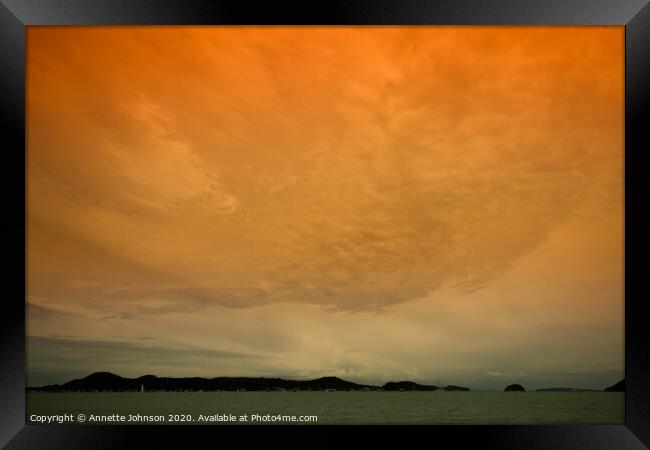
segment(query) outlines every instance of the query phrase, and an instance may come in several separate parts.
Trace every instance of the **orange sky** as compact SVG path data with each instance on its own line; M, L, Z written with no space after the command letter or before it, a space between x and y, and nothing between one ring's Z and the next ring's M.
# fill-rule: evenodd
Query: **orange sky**
M511 381L543 386L605 387L623 377L623 27L29 27L27 40L28 182L27 265L29 317L29 374L34 383L60 381L100 369L126 375L277 375L297 377L336 375L352 380L375 381L402 378L500 388Z

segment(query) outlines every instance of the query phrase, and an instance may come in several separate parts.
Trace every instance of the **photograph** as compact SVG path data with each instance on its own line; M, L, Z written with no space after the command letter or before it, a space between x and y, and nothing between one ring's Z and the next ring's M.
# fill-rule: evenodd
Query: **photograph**
M626 109L626 27L622 25L82 25L49 25L44 21L24 28L25 177L25 424L30 425L170 426L343 425L626 425L625 203Z

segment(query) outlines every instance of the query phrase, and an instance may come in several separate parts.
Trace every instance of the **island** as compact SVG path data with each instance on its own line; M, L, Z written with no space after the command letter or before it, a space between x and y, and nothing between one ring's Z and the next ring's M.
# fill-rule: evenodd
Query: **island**
M388 391L434 391L440 389L436 386L430 385L422 385L414 382L408 381L401 381L397 382L389 382L384 384L383 390Z
M146 375L135 378L127 378L108 372L97 372L89 375L84 378L72 380L63 384L56 384L37 387L28 387L26 391L39 392L138 392L167 391L176 392L209 391L361 391L471 391L466 387L451 385L441 387L430 385L423 385L410 381L388 382L382 386L359 384L331 376L308 380L290 380L278 378L256 377L224 377L208 378L196 377L180 378L160 377L153 375Z
M584 389L580 388L562 387L553 387L551 388L543 388L537 389L534 391L539 392L599 392L599 390L595 389Z

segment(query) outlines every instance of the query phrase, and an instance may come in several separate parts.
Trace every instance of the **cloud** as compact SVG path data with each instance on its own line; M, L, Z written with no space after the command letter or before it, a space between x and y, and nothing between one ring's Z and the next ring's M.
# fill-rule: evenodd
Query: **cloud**
M84 29L32 29L28 38L27 282L31 334L77 334L100 341L117 333L133 340L150 335L173 347L204 341L238 352L272 354L275 365L228 366L231 371L316 374L338 373L361 378L385 374L426 378L445 374L455 364L465 381L485 372L516 373L521 349L511 342L544 342L539 351L557 351L556 332L541 332L542 327L557 327L559 313L568 327L581 325L566 337L598 334L590 325L622 316L623 118L623 29L530 27L469 29L452 27L242 28L137 29L100 27ZM616 353L617 329L605 328L607 359ZM580 339L563 361L585 352Z
M123 341L91 340L80 338L33 336L28 336L27 340L29 373L37 377L31 382L38 383L38 379L50 379L73 373L83 376L96 371L102 371L109 367L113 370L131 374L145 369L149 371L164 370L165 375L169 370L182 371L184 367L197 367L205 371L221 366L228 366L228 360L253 360L262 361L265 357L258 355L211 349L184 347L166 347Z
M198 44L193 33L181 35L180 48L206 46L206 66L201 70L169 73L168 79L185 79L185 96L171 96L166 80L142 76L164 58L172 58L179 47L117 35L115 44L145 57L123 68L95 59L70 61L84 68L75 74L60 68L47 76L73 84L77 77L87 77L78 87L81 93L95 84L108 91L101 97L77 98L75 107L60 112L67 121L79 120L88 130L73 137L49 114L45 103L36 101L31 124L29 218L57 224L68 232L104 246L121 257L180 280L171 287L131 286L120 278L110 280L111 287L143 303L137 310L117 314L156 314L179 310L175 292L187 292L188 309L208 303L238 307L285 301L318 304L329 310L379 310L453 284L470 292L481 288L546 239L547 235L593 198L601 183L609 183L608 166L621 163L621 154L588 143L609 138L612 130L589 128L611 104L604 85L583 75L572 79L582 66L592 64L590 52L564 66L547 65L548 58L559 58L559 54L532 55L528 48L540 48L551 35L536 31L526 35L525 45L514 45L493 34L494 53L481 52L474 35L440 32L436 40L423 39L428 33L405 30L356 35L361 41L327 63L334 67L363 53L365 57L334 80L319 74L324 62L304 53L320 47L325 53L339 46L339 37L322 30L312 42L278 54L276 50L291 34L285 31L273 32L275 44L264 43L251 31L232 52L223 52L219 32ZM572 96L588 87L597 107L576 115ZM560 38L568 53L605 44L595 35L570 45ZM99 280L92 301L109 301L118 294L106 292L107 280ZM43 94L46 88L36 70L33 90ZM264 68L258 71L236 74L246 63ZM93 32L92 45L105 46L102 33ZM398 51L403 42L417 42L409 53ZM563 93L558 92L554 76L566 81ZM39 135L50 129L55 139L41 140ZM64 44L58 58L73 58ZM199 90L207 95L205 101L196 102ZM61 159L51 147L66 149ZM449 52L454 45L468 52Z
M163 348L155 346L138 344L131 342L109 341L98 341L70 338L72 337L53 337L31 336L28 338L30 345L35 346L33 354L36 355L39 347L66 347L68 351L61 352L64 358L73 354L72 349L79 349L91 353L95 350L108 349L125 355L128 354L138 358L145 354L155 358L160 355L167 355L171 353L180 356L192 356L216 358L260 358L260 356L219 350L212 350L184 348ZM83 358L87 361L92 361L84 354ZM96 363L102 358L95 360Z

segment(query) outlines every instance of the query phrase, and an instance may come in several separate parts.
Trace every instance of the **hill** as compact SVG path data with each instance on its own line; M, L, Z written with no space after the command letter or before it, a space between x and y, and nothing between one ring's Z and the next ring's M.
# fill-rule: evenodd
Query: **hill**
M536 392L592 392L597 391L599 390L591 389L572 388L568 387L555 387L551 388L544 388L536 389Z
M397 382L389 382L383 385L383 391L434 391L440 389L436 386L422 385L414 382L408 381L401 381Z
M470 388L460 386L452 385L448 385L442 388L445 391L470 391Z
M98 372L81 379L76 379L61 385L53 385L27 388L31 391L49 392L92 391L110 391L114 392L143 390L150 391L235 391L248 390L252 391L281 390L375 390L379 387L354 383L335 377L324 377L312 380L288 380L277 378L253 377L228 377L206 378L197 377L177 378L158 377L153 375L147 375L136 378L126 378L107 372Z
M73 380L63 384L57 384L38 387L28 387L27 391L42 392L98 392L159 391L316 391L330 390L343 391L361 390L366 391L376 391L380 390L393 391L433 391L437 390L452 391L469 391L469 388L451 385L443 387L423 385L410 381L388 382L382 387L355 383L335 377L323 377L311 380L290 380L278 378L254 377L226 377L206 378L198 377L180 378L158 377L154 375L146 375L135 378L127 378L108 372L95 372L84 378Z

